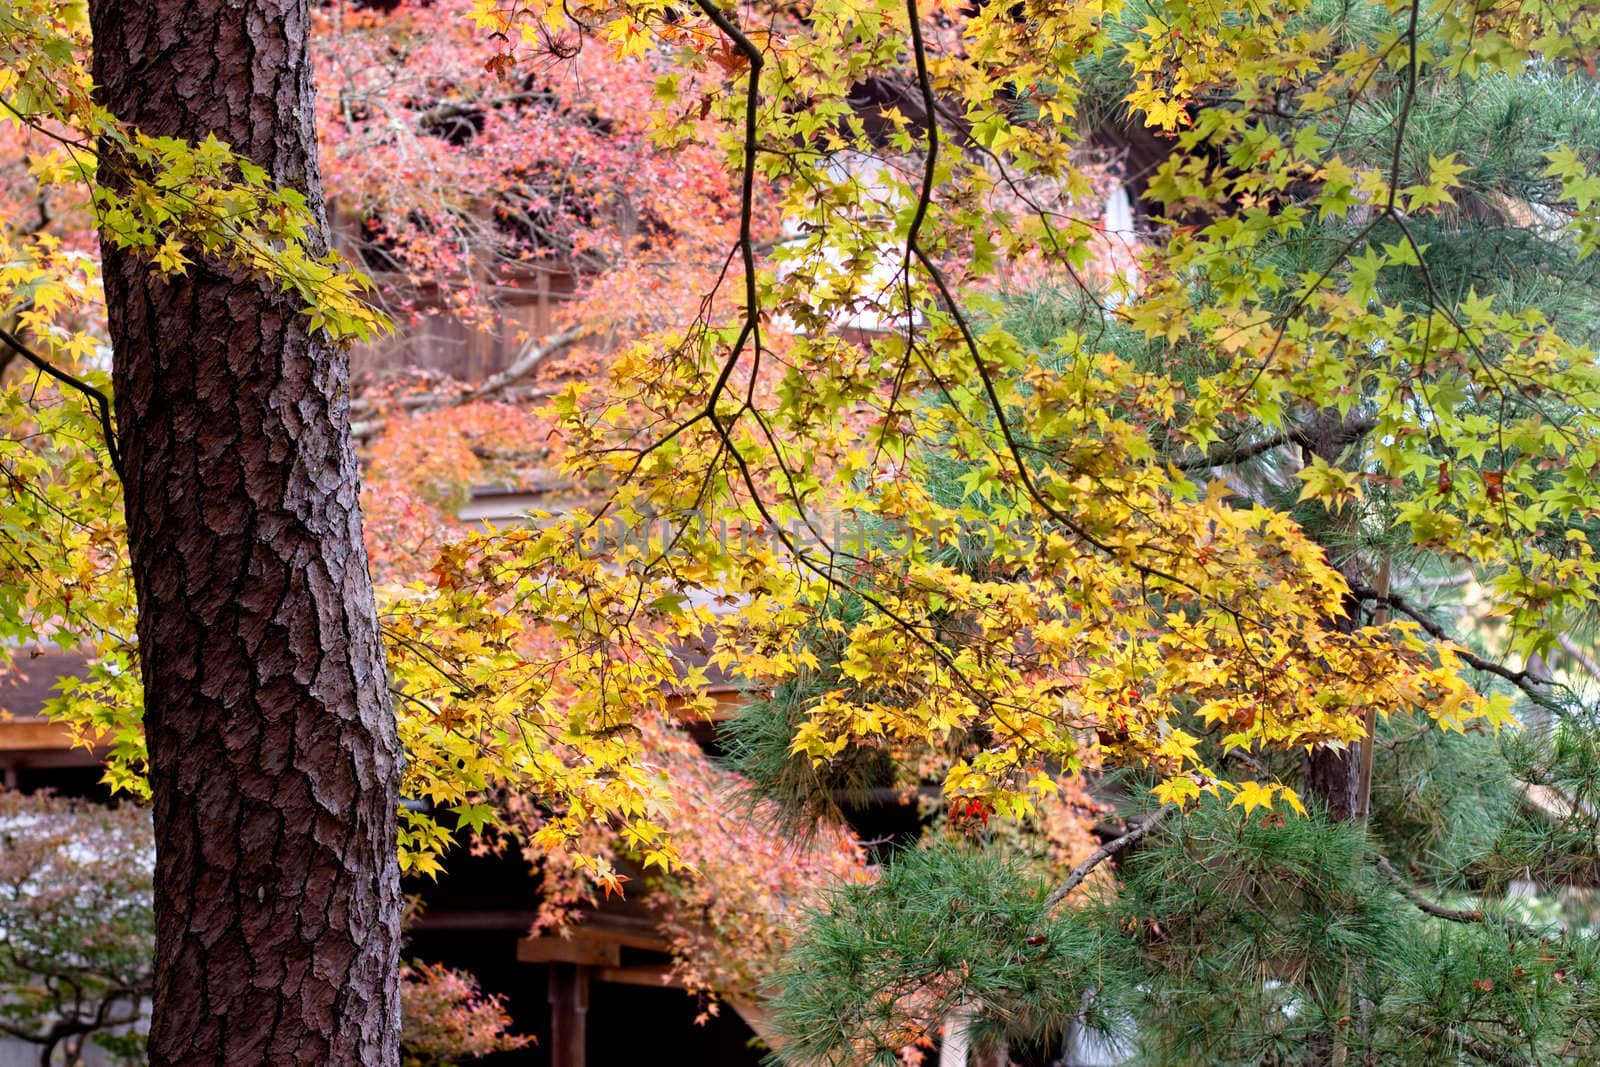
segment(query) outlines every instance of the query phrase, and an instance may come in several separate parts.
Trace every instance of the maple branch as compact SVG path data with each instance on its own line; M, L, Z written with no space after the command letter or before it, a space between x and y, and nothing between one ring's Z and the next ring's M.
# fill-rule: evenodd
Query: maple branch
M1351 594L1361 600L1386 605L1410 618L1436 640L1455 646L1455 654L1472 668L1498 677L1514 685L1539 706L1561 715L1565 710L1540 691L1542 687L1558 684L1537 676L1527 669L1514 670L1480 657L1460 645L1446 630L1423 611L1398 594L1382 593L1358 581L1350 581Z
M124 474L121 455L116 439L113 422L111 401L105 393L77 377L56 367L47 360L35 353L10 331L0 328L0 339L15 355L19 356L53 379L71 387L87 398L94 407L104 435L108 457L115 473L121 480Z
M907 252L922 266L954 321L983 386L984 393L1024 491L1042 511L1069 532L1104 555L1123 562L1123 554L1061 510L1040 489L1028 465L989 368L985 364L970 322L962 311L941 269L919 243L920 229L932 200L939 144L937 123L928 123L927 156L921 190L907 234ZM912 49L919 84L930 116L934 114L935 102L920 25L918 0L906 0ZM1204 594L1200 588L1164 570L1130 559L1125 564L1144 579L1162 581L1211 601L1237 621L1243 619L1260 625L1240 610ZM990 448L999 459L999 449Z
M1143 838L1177 809L1173 804L1163 806L1113 840L1104 843L1071 871L1065 881L1046 897L1045 904L1047 908L1053 907L1084 882L1089 875L1104 862Z
M1418 21L1420 4L1419 0L1412 0L1409 9L1408 25L1405 36L1407 41L1406 82L1405 94L1396 123L1396 133L1392 149L1388 195L1386 213L1393 215L1395 210L1403 151L1409 120L1415 103L1418 73Z
M749 397L739 409L724 416L715 407L748 343L753 341L758 368L760 359L759 304L755 270L756 243L752 233L755 167L758 144L759 75L764 61L760 50L712 0L695 0L696 5L735 45L751 66L744 115L744 153L740 199L740 230L737 245L745 271L745 310L742 327L702 409L640 452L622 481L629 481L645 457L701 421L708 422L733 463L757 513L791 557L830 587L853 593L928 650L950 671L954 680L980 704L994 709L998 703L967 679L953 656L909 619L872 594L839 578L831 566L823 567L804 550L777 521L760 492L749 463L732 437L732 428L746 411L755 411ZM924 194L913 230L913 239L932 194L933 164L930 159L924 176ZM612 506L609 500L590 522L595 523ZM917 54L924 63L919 29L917 32ZM756 420L770 440L771 434L756 412ZM800 501L791 479L791 493ZM921 84L927 86L925 65ZM915 30L915 0L911 0Z
M1396 192L1400 188L1399 173L1405 136L1415 100L1418 68L1417 29L1420 0L1411 0L1407 32L1386 50L1380 60L1381 65L1401 38L1407 42L1407 85L1406 94L1396 122L1396 134L1392 149L1387 202L1381 212L1374 213L1360 231L1343 244L1339 251L1324 267L1313 282L1298 295L1291 306L1280 318L1272 345L1249 383L1251 389L1274 360L1295 315L1305 308L1339 264L1375 230L1386 217L1404 225L1396 208ZM1420 263L1422 258L1419 250L1417 257Z
M759 81L764 58L760 50L713 0L695 0L696 5L735 45L750 65L745 103L738 245L745 273L745 316L740 332L720 373L709 394L704 414L715 422L714 410L718 398L727 385L748 341L754 340L757 360L760 358L759 309L753 233L754 182L758 141Z
M777 521L760 492L748 462L731 437L732 422L724 423L723 417L713 412L696 415L693 421L707 419L739 472L741 482L750 494L752 505L777 540L800 565L814 574L830 588L850 593L891 621L944 665L958 685L970 695L976 703L993 711L1000 705L998 701L968 679L956 659L938 641L922 632L922 628L866 589L839 578L831 565L826 568L811 557Z

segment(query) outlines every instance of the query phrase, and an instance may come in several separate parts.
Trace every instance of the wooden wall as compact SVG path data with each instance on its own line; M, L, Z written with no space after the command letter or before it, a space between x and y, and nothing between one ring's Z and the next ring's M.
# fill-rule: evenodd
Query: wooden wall
M477 382L508 366L525 345L559 330L561 306L571 298L576 283L572 273L556 270L535 270L517 287L495 287L493 293L499 307L498 324L491 330L479 329L440 309L437 301L423 297L421 310L412 321L396 315L396 335L352 349L352 375L357 389L406 372L422 370L463 382ZM384 279L374 278L381 287Z

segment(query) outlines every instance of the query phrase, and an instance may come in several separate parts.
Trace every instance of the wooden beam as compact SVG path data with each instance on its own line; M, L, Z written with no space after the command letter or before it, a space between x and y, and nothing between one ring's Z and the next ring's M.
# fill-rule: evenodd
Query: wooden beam
M668 941L655 930L637 931L618 929L595 928L593 937L618 946L657 952L667 952L671 949Z
M20 716L0 722L0 751L64 751L72 749L71 734L65 726L40 717ZM80 749L84 754L84 762L89 765L96 760L92 753Z
M513 931L519 933L525 933L538 918L538 912L531 910L492 910L477 909L468 911L451 911L425 912L416 922L413 929L426 932L469 930L474 931Z
M662 989L682 989L682 985L673 978L671 967L665 964L647 964L622 967L599 967L594 971L592 976L595 981L613 984L620 984Z
M620 966L620 944L585 934L568 938L553 936L520 939L517 945L516 955L519 962L614 967Z

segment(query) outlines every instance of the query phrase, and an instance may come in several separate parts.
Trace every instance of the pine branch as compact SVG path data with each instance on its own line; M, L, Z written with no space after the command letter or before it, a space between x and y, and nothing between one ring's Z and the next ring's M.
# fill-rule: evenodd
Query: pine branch
M1241 464L1286 445L1295 444L1305 448L1310 448L1327 442L1315 442L1307 431L1297 426L1292 426L1259 441L1244 443L1239 441L1209 450L1205 456L1184 459L1174 465L1180 470L1191 472ZM1372 418L1361 418L1342 424L1338 429L1332 442L1334 446L1341 448L1353 443L1375 428L1376 420Z
M1080 885L1098 866L1144 837L1177 809L1171 804L1162 807L1118 837L1105 843L1070 872L1065 881L1048 895L1045 901L1046 907L1053 907Z
M1238 442L1210 449L1205 456L1182 459L1174 464L1180 471L1193 472L1241 464L1291 443L1293 438L1289 432L1279 432L1259 441L1246 444Z
M1562 634L1557 638L1561 647L1573 661L1579 667L1593 679L1600 680L1600 662L1587 653L1567 634Z
M1461 1043L1463 1050L1497 1067L1526 1067L1528 1061L1515 1057L1511 1054L1502 1052L1482 1041L1470 1036L1462 1036Z
M1425 914L1452 922L1466 924L1493 923L1502 927L1508 932L1528 940L1538 940L1540 936L1536 930L1506 916L1489 914L1480 909L1456 909L1439 904L1426 896L1385 857L1379 854L1376 865L1384 876L1408 902Z
M1379 855L1377 859L1377 866L1386 879L1411 903L1419 910L1431 916L1459 923L1472 924L1484 921L1484 913L1478 909L1458 909L1446 907L1429 899L1398 871L1386 857Z

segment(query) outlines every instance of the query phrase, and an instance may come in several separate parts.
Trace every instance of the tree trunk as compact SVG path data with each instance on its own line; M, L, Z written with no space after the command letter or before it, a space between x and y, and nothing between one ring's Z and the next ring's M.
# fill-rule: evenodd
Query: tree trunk
M1361 747L1369 742L1365 739L1349 747L1338 749L1319 747L1311 749L1305 757L1304 770L1305 791L1324 807L1330 819L1336 822L1346 822L1356 817L1360 804L1361 770ZM1337 629L1346 632L1353 631L1359 619L1360 603L1348 597L1345 604L1346 616L1335 624ZM1354 577L1352 563L1346 567L1346 577Z
M399 1038L398 963L400 899L395 820L400 756L360 527L357 468L349 437L346 357L309 329L297 303L266 282L200 262L170 281L107 242L103 248L119 438L126 469L126 508L135 585L156 838L156 956L150 1052L151 1064L396 1064ZM212 133L307 195L327 239L316 159L306 0L91 0L94 82L111 112L150 133L196 140ZM105 159L102 179L115 182L115 159Z
M1342 822L1353 819L1360 805L1360 746L1364 741L1343 749L1315 748L1307 754L1304 769L1306 792L1323 804L1332 820ZM1327 411L1308 418L1302 428L1308 453L1336 466L1343 461L1345 451L1367 431L1334 412ZM1353 597L1346 597L1345 617L1335 623L1336 629L1349 633L1360 625L1360 602ZM1361 579L1359 553L1352 552L1339 566L1346 579ZM1329 515L1329 526L1349 521ZM1345 535L1353 540L1356 533L1352 526Z
M1315 748L1306 757L1304 774L1307 793L1321 802L1334 822L1349 821L1357 812L1359 788L1359 745L1343 749Z

